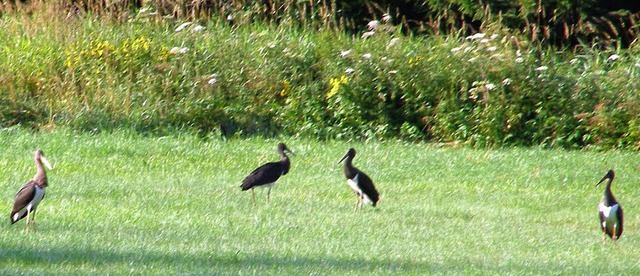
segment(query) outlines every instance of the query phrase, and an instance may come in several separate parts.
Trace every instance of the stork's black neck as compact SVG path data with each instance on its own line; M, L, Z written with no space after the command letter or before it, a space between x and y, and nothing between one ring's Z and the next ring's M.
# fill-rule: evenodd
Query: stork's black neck
M343 168L345 175L348 179L353 179L358 173L358 169L353 166L352 161L353 157L349 156L348 156L345 161Z
M611 190L612 179L609 179L607 183L607 185L605 189L603 201L602 201L605 206L612 206L616 204L617 204L617 202Z
M290 166L290 161L288 157L284 152L285 151L280 151L280 155L281 155L280 161L279 161L282 166L283 170L283 173L281 174L285 175L289 172Z
M287 161L288 159L288 157L284 151L279 151L280 156L280 160L282 161L286 159Z

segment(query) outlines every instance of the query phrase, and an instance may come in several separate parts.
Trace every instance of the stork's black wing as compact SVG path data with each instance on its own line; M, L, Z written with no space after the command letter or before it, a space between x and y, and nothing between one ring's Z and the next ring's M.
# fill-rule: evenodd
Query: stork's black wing
M374 186L373 182L370 177L363 172L360 171L358 174L358 185L364 194L366 194L373 203L373 206L375 206L379 199L379 194L375 187Z
M619 205L618 211L616 214L619 226L617 227L616 236L618 238L620 237L623 231L623 222L624 218L623 211L622 207Z
M282 163L278 162L270 162L272 163L267 163L259 167L249 174L243 181L241 186L242 190L246 190L250 189L255 186L263 185L275 182L283 173Z

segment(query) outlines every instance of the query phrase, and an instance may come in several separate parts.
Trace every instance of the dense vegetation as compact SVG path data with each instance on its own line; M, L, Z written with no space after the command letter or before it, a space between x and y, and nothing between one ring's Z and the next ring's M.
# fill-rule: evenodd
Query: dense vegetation
M640 64L638 44L630 43L626 49L615 43L592 41L569 48L553 46L498 21L487 21L478 25L473 34L451 33L428 35L407 34L399 14L376 12L380 19L351 31L341 31L354 21L341 20L336 7L326 3L310 6L309 14L326 16L315 18L289 16L270 21L237 12L204 18L205 12L187 13L174 7L177 16L167 16L164 6L147 6L134 12L120 12L87 4L74 8L35 1L27 5L3 6L0 57L0 124L4 126L21 125L39 129L51 129L61 126L96 132L124 128L152 134L160 134L178 130L198 131L201 135L269 135L282 134L323 139L385 139L394 138L462 143L480 146L505 145L540 145L569 148L593 147L640 147L638 88ZM121 16L95 16L100 10ZM247 7L248 14L255 14L262 9Z

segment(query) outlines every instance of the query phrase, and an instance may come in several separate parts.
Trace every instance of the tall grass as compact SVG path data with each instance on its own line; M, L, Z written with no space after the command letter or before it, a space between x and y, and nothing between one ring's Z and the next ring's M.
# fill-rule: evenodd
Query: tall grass
M379 23L373 34L350 35L329 29L318 30L285 24L276 25L257 22L251 25L234 26L222 19L205 22L176 20L155 16L150 9L129 17L122 23L88 17L61 17L55 8L43 4L28 15L22 13L8 14L2 18L4 27L0 34L6 46L0 49L0 84L0 121L2 125L20 125L41 129L55 129L58 125L93 132L125 128L147 133L164 134L177 130L197 130L203 135L267 135L282 134L321 139L378 139L402 138L409 141L426 140L484 146L507 145L540 145L569 148L637 148L637 104L638 48L634 44L627 50L585 46L561 51L539 46L498 26L488 25L476 35L467 37L445 36L416 37L403 35L390 23Z
M18 129L3 129L0 133L0 146L4 149L0 164L0 208L8 213L15 192L35 171L32 155L35 148L42 148L56 169L48 171L50 186L38 211L36 232L27 234L22 221L11 227L6 220L0 227L0 274L102 274L106 273L163 274L421 274L638 274L638 207L632 199L639 196L632 183L638 182L637 153L620 151L603 153L536 149L459 149L393 141L369 143L323 142L301 139L202 140L195 135L148 137L126 132L96 135L59 130L48 134L34 134ZM282 140L295 152L290 173L277 182L267 203L265 191L258 190L255 206L249 193L240 191L239 185L244 176L259 164L277 159L274 146ZM626 212L625 232L619 242L602 245L596 209L604 191L594 184L612 166L618 174L612 189ZM353 163L372 177L383 198L377 208L367 206L358 212L353 211L355 197L346 184L338 160L350 146L359 151Z

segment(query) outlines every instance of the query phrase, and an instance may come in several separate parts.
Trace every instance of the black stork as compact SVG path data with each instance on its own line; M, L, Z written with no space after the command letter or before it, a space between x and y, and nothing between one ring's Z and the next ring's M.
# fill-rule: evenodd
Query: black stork
M600 225L603 232L603 245L606 241L607 234L612 240L617 241L623 232L623 210L622 208L613 195L611 191L611 185L615 175L613 170L609 170L605 176L596 184L596 187L606 179L608 180L607 185L605 189L604 196L601 202L598 206L599 216L601 225Z
M32 180L27 183L18 191L10 216L11 224L15 223L26 216L26 231L29 231L30 224L35 227L35 212L37 207L45 195L45 190L48 184L45 170L43 164L49 169L53 169L45 157L42 150L37 150L34 157L36 163L37 171Z
M268 187L267 200L269 200L271 189L274 184L282 175L286 175L289 171L290 167L290 162L286 153L294 154L293 152L287 148L285 144L279 143L277 147L277 150L280 155L280 160L277 162L269 162L257 168L248 175L242 182L241 187L243 191L251 189L252 191L252 197L255 204L255 194L253 190L254 187Z
M363 172L353 166L352 161L356 154L355 148L350 148L344 156L340 159L339 163L346 159L343 169L347 179L347 183L353 190L357 196L356 204L355 208L357 209L362 207L363 203L371 204L374 208L379 200L379 193L375 188L373 182L370 177Z

